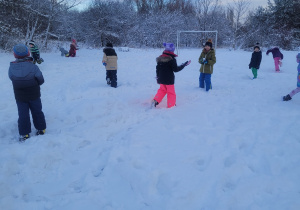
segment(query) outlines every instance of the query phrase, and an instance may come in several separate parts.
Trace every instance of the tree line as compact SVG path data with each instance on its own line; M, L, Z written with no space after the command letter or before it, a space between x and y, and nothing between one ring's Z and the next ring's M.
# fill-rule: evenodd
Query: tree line
M178 30L185 31L218 31L218 46L237 48L250 48L257 42L264 46L278 46L285 49L292 49L299 46L300 40L300 0L268 0L267 7L259 7L249 12L251 0L233 0L231 4L224 5L221 0L98 0L94 0L86 10L79 11L74 8L79 4L79 0L0 0L0 49L9 50L15 43L26 42L33 39L40 44L40 48L47 49L49 41L69 41L73 38L91 47L103 47L108 41L117 46L140 47L149 47L153 48L160 47L163 42L176 42ZM181 35L180 44L186 47L201 47L209 37L214 40L214 34L207 33L203 34L190 33Z

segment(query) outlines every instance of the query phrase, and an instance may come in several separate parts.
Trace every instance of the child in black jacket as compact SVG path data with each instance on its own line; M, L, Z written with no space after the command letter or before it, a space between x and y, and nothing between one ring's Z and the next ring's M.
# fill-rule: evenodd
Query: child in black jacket
M261 53L260 48L257 44L254 48L254 52L252 54L251 60L249 65L249 69L251 69L254 77L252 78L255 79L257 78L257 72L260 66L262 58L262 51Z
M191 61L187 61L179 66L177 66L177 62L175 57L178 55L174 54L175 47L173 43L163 43L165 49L163 52L163 54L156 58L157 64L156 69L157 83L161 85L157 92L152 102L152 106L155 107L161 102L165 95L167 95L167 107L170 108L176 105L176 95L174 85L175 81L175 77L174 72L178 72L182 70L185 66L189 65Z

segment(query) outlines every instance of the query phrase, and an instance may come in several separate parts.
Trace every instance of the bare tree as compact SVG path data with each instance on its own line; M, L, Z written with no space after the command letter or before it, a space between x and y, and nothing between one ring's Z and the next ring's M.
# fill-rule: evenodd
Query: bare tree
M48 17L48 22L45 34L45 38L44 40L43 47L47 48L47 44L49 35L55 35L50 33L50 26L55 16L59 13L67 11L73 8L79 4L76 0L69 1L65 0L50 0Z
M201 30L205 31L208 30L212 30L213 24L212 18L213 18L211 14L215 14L217 10L219 7L220 1L218 0L196 0L195 3L195 13L199 23L200 29ZM202 43L205 41L203 40L207 37L202 37Z
M230 13L233 13L233 22L232 24L234 28L233 44L233 48L236 49L238 42L238 37L240 28L241 30L243 18L245 17L246 13L248 10L250 3L250 1L248 0L233 0L233 4L232 4L228 6L228 11L229 9Z

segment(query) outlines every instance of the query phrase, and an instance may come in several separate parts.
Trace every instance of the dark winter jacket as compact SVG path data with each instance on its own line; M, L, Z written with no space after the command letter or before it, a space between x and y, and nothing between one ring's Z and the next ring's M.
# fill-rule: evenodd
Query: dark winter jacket
M197 62L201 63L201 62L204 58L209 62L206 64L201 64L200 71L202 73L212 74L213 72L213 67L216 62L215 50L213 49L208 50L210 51L206 51L204 48L199 58L199 61Z
M75 57L76 55L76 46L73 42L72 44L70 44L69 56L71 57Z
M273 47L275 48L270 49L266 52L266 56L267 55L271 52L273 56L273 58L280 57L282 59L283 59L283 55L280 51L278 47Z
M183 65L177 66L177 62L175 58L177 55L176 56L173 52L165 51L164 51L162 55L156 58L157 64L156 69L157 83L160 84L169 85L173 85L175 82L175 77L174 72L178 72L182 70L185 66L186 65Z
M251 60L249 65L249 69L254 68L259 69L261 63L262 57L262 52L260 51L256 52L255 50L252 54Z
M33 59L31 58L27 58L23 59L18 59L15 61L10 63L9 72L8 70L8 75L12 82L16 101L21 101L26 102L37 99L41 96L40 91L40 85L44 84L44 79L42 73L38 67L38 66L32 63L29 59Z
M103 57L102 62L107 64L106 65L106 67L105 65L106 70L116 70L118 69L117 62L118 59L117 54L113 48L111 47L107 47L103 49Z

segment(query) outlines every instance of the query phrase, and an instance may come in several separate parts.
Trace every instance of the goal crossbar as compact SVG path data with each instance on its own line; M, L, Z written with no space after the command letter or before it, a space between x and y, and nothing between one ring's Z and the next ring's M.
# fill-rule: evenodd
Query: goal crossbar
M215 44L215 48L217 48L217 37L218 31L177 31L177 53L178 55L179 44L180 38L180 34L183 33L216 33Z

